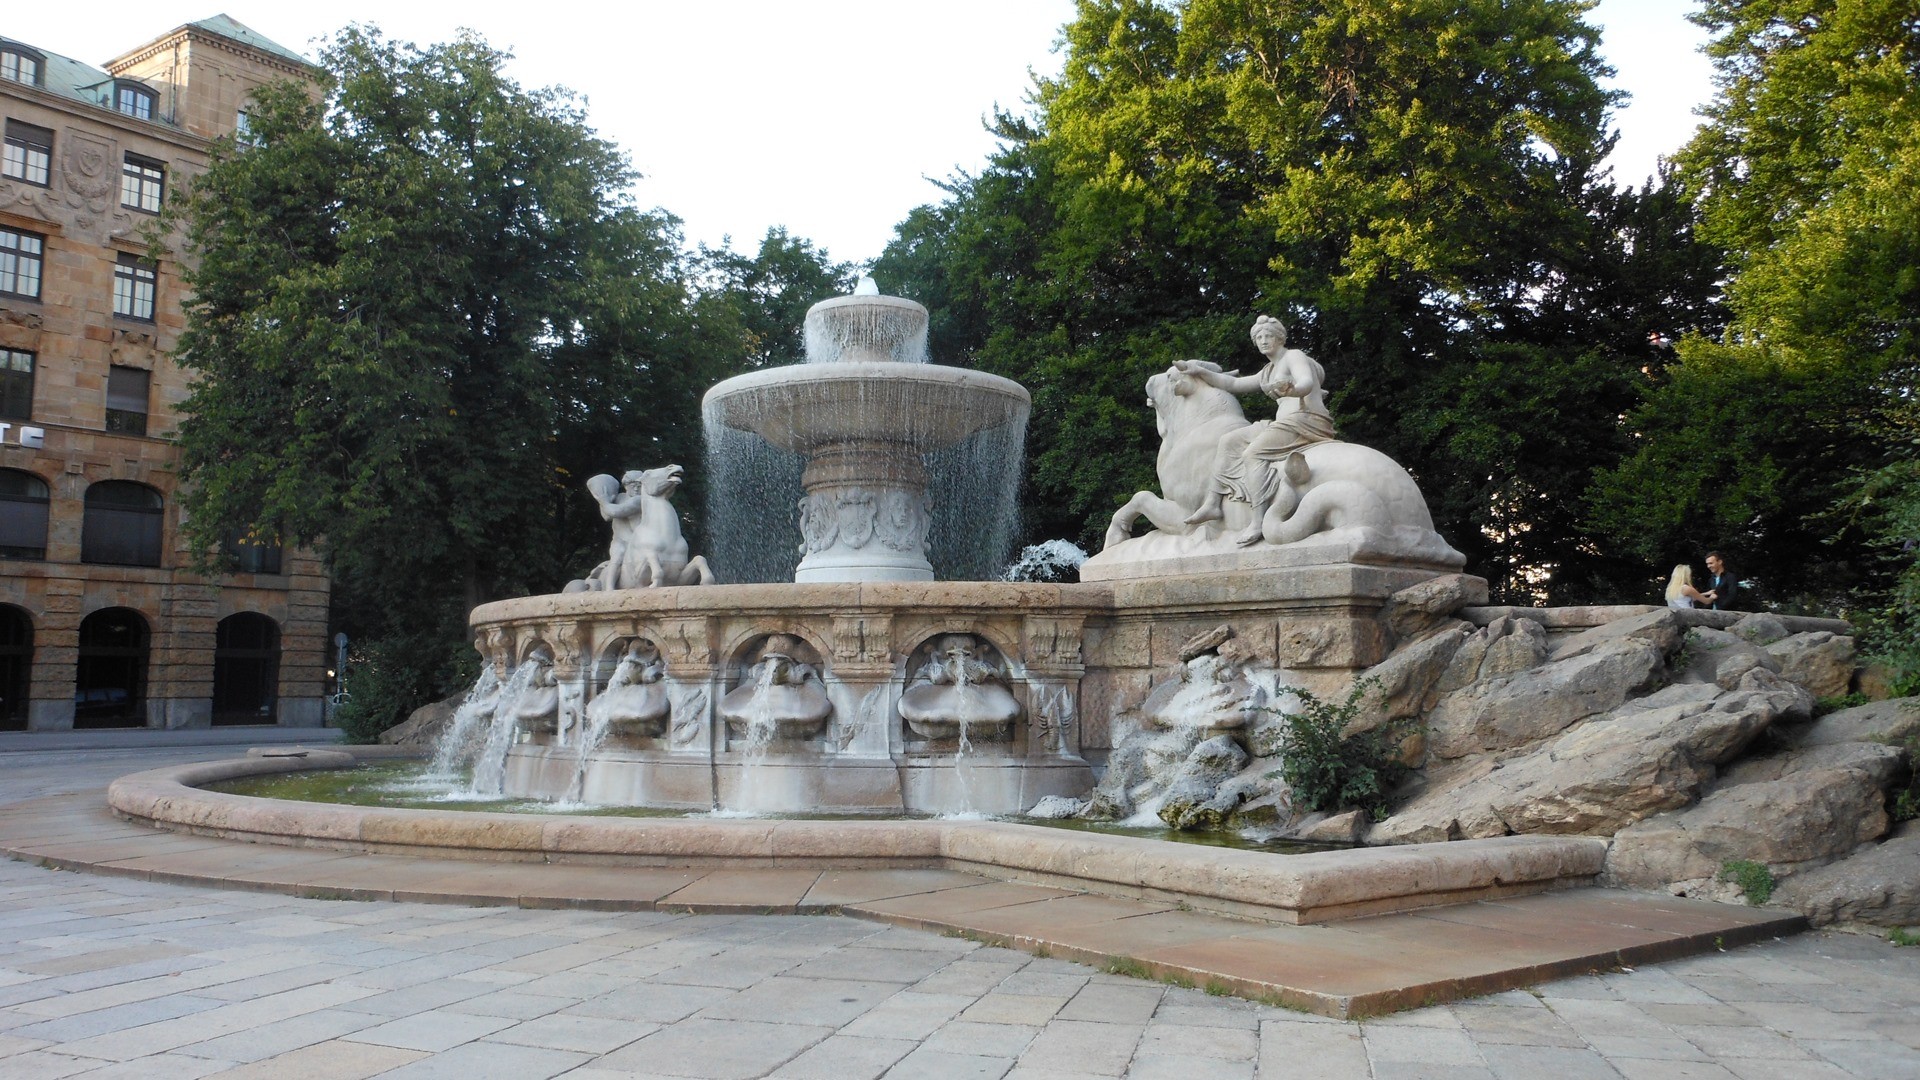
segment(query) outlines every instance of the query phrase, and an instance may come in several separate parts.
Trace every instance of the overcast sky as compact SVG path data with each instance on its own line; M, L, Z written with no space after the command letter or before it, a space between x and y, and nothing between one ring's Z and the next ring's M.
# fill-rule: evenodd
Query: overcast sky
M313 55L315 40L351 21L373 22L393 37L429 44L468 27L517 56L511 71L524 85L564 85L586 96L592 126L624 149L644 176L634 195L642 205L663 207L682 219L688 240L752 251L768 227L780 225L823 246L836 258L861 262L876 257L908 210L942 196L929 180L979 168L993 145L982 123L995 107L1022 108L1034 73L1058 73L1058 28L1073 14L1073 0L815 0L631 0L623 5L425 0L342 0L310 6L278 0L226 0L225 13L281 44ZM1692 111L1712 94L1702 32L1685 20L1690 0L1601 0L1592 18L1606 30L1603 52L1632 101L1613 118L1620 140L1613 162L1617 182L1638 184L1687 139L1698 122ZM215 14L217 0L99 0L82 6L14 3L0 18L0 34L95 65L184 23Z

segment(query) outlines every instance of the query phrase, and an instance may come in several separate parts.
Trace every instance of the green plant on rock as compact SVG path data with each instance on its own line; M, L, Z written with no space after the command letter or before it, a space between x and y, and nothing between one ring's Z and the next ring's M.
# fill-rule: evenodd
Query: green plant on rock
M1377 820L1385 818L1393 787L1409 769L1400 758L1400 744L1418 723L1412 719L1388 720L1361 732L1347 733L1362 710L1366 697L1378 687L1374 679L1361 679L1339 703L1327 701L1303 689L1288 688L1300 703L1296 711L1282 713L1276 741L1282 764L1278 772L1292 790L1295 806L1306 810L1328 812L1354 808L1365 810Z
M1813 717L1817 718L1830 714L1869 703L1870 700L1866 694L1858 692L1852 692L1847 694L1822 697L1817 699L1813 708Z
M1913 933L1902 927L1893 927L1888 934L1888 939L1891 944L1897 947L1903 947L1920 946L1920 934Z
M1770 899L1776 883L1770 869L1764 864L1749 860L1730 859L1723 862L1718 880L1734 882L1738 885L1748 903L1753 906L1762 906Z

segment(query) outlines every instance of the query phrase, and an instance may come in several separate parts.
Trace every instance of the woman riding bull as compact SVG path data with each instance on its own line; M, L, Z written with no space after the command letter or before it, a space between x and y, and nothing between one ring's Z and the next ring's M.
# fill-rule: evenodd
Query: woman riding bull
M1276 401L1276 415L1273 421L1257 422L1228 434L1218 443L1213 479L1204 502L1185 522L1193 525L1224 517L1223 501L1227 496L1253 505L1253 523L1235 539L1244 547L1262 540L1262 522L1278 491L1281 471L1297 451L1312 444L1336 439L1334 424L1325 403L1324 368L1304 351L1286 348L1286 327L1278 320L1262 314L1251 328L1250 337L1269 362L1255 374L1247 376L1214 370L1198 361L1179 361L1173 365L1177 370L1237 395L1259 391Z

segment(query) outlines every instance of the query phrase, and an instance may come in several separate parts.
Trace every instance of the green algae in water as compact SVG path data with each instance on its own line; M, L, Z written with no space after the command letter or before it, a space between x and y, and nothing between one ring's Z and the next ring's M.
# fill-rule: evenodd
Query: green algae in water
M565 813L582 816L619 817L683 817L687 811L652 807L563 805L532 799L461 797L470 780L464 772L454 779L430 777L426 765L415 762L382 762L335 770L320 770L241 778L205 785L207 790L238 795L294 801L392 808L447 810L529 814Z
M680 818L705 815L702 811L639 806L597 806L573 803L559 804L535 799L462 797L470 779L465 773L453 778L431 776L425 763L388 761L358 765L349 769L317 770L240 778L204 785L208 791L280 800L391 808L635 818ZM1339 845L1260 840L1225 832L1191 832L1070 819L1011 818L997 819L1035 826L1106 835L1122 835L1186 844L1287 854L1334 849ZM872 815L818 814L764 815L771 818L810 820L876 820Z

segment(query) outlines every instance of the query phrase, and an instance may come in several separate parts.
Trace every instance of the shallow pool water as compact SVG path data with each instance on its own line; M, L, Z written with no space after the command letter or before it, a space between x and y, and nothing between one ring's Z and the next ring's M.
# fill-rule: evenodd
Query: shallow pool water
M204 785L210 791L264 798L378 807L641 818L672 818L748 816L634 806L604 806L513 798L489 798L470 794L467 776L434 775L423 762L373 762L347 769L319 770L234 779ZM1325 850L1327 845L1262 840L1230 833L1188 833L1164 828L1138 827L1074 819L1052 820L1011 817L999 819L1046 827L1111 835L1122 835L1200 845L1285 853ZM871 820L864 815L807 814L766 816L810 820Z

